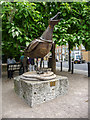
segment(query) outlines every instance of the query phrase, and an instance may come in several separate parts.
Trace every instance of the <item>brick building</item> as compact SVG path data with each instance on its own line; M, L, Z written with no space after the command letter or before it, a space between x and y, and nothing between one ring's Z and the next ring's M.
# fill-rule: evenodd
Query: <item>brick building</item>
M68 61L68 44L61 46L57 46L55 50L55 52L57 60L61 60L62 59L64 61ZM84 46L82 45L81 44L78 48L77 44L76 47L73 48L73 51L71 51L71 58L74 58L76 52L80 52L81 59L86 60L84 61L88 62L88 51L86 51Z
M58 46L58 44L55 49L56 58L57 60L68 61L68 44L62 46ZM77 44L76 47L73 48L73 51L71 51L71 58L74 58L74 56L76 52L80 52L81 58L81 59L86 61L87 63L89 61L88 58L89 60L88 55L89 52L84 49L86 48L82 45L81 44L78 48ZM46 54L45 60L47 60L51 54L50 52L47 56Z

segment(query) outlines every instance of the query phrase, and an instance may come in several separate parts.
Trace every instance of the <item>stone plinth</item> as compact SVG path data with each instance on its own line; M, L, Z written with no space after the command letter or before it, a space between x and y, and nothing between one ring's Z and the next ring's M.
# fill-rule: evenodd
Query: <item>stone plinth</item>
M58 76L57 75L55 79L45 81L35 80L37 81L29 80L31 81L27 80L21 79L21 76L17 76L19 77L15 77L14 80L14 84L15 92L23 99L24 99L27 104L31 107L32 107L37 104L40 104L44 102L48 101L52 99L54 99L59 96L62 95L66 94L68 90L68 81L67 77Z

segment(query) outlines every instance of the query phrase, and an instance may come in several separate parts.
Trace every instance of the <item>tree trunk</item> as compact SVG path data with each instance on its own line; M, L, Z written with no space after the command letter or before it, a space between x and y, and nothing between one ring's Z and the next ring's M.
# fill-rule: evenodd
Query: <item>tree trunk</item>
M68 43L69 51L69 62L68 60L69 64L69 67L68 72L72 71L71 70L71 54L70 47L70 43Z
M53 43L52 48L51 52L52 50L52 64L51 65L53 66L51 67L53 72L56 73L56 64L55 51L55 43Z

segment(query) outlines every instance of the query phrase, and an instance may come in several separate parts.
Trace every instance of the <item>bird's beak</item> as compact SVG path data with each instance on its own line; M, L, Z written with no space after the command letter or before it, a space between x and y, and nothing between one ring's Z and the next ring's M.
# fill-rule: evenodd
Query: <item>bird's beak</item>
M54 17L50 18L50 21L60 21L60 12L58 12Z
M58 12L54 17L50 18L49 23L51 24L55 23L53 24L56 24L60 21L62 20L62 18L60 19L60 12Z

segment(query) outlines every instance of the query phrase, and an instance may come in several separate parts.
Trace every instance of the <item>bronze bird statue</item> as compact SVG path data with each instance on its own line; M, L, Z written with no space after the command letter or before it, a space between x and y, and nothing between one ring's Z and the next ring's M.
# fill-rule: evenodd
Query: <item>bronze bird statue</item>
M25 49L24 52L25 56L32 58L42 58L47 55L50 51L52 46L52 41L53 43L52 39L53 35L53 32L54 26L61 20L59 19L60 15L59 17L60 12L58 12L54 17L50 18L49 22L49 26L47 28L41 36L41 37L38 38L33 40Z

